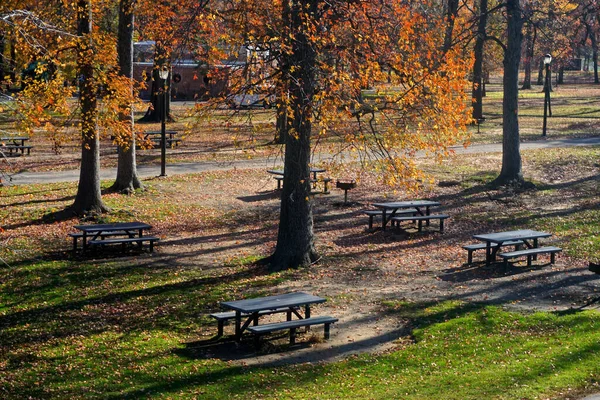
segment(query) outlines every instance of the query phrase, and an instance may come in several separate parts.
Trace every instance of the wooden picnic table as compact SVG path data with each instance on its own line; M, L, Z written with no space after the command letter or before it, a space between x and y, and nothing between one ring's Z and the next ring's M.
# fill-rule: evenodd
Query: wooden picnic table
M412 208L416 209L418 214L422 216L430 215L430 207L440 206L440 203L436 201L426 200L414 200L412 201L389 202L379 203L374 203L373 206L382 210L382 230L386 231L386 226L390 219L394 217L396 213L400 209ZM426 224L430 224L428 220Z
M88 246L88 241L96 241L99 237L102 238L106 236L120 236L128 238L143 238L143 231L151 229L153 227L147 223L139 222L127 222L123 223L101 224L77 225L73 227L81 232L82 244L82 251L85 252ZM77 250L77 241L78 235L71 235L74 239L74 250Z
M280 169L271 169L266 172L270 174L276 175L275 179L277 179L277 189L281 189L283 179L284 175L284 170ZM312 179L313 187L315 189L318 181L317 174L320 173L326 172L326 169L320 168L312 168L311 166L310 171L313 175ZM327 186L330 180L329 178L323 178L324 186L325 184L323 193L329 193Z
M2 149L8 150L10 156L13 154L13 150L17 155L20 149L21 154L25 154L26 149L29 156L32 146L25 145L26 140L27 141L31 139L29 137L19 136L7 136L5 137L0 137L0 145Z
M145 131L147 132L143 132L143 134L146 139L150 139L151 137L160 136L162 135L162 131ZM178 131L174 130L166 130L164 135L168 136L168 139L172 139L177 135Z
M243 333L251 323L257 324L259 315L261 311L277 310L288 308L290 318L292 313L300 319L306 319L310 318L310 306L313 304L324 303L327 299L302 292L293 292L285 294L256 298L242 300L222 302L221 305L223 308L235 311L235 337L237 341L240 341ZM298 307L305 307L305 312L303 317L298 311ZM242 318L247 318L245 322L242 325Z
M317 181L317 174L320 173L326 172L326 169L320 168L315 168L311 167L309 172L313 174L313 179ZM274 169L270 170L267 170L267 173L274 174L272 175L284 176L284 170L278 169Z
M30 138L29 137L17 136L8 136L6 137L0 137L0 142L1 142L8 146L10 145L19 146L24 146L26 141L30 140Z
M486 243L486 266L496 259L496 254L505 242L517 241L521 240L527 248L538 248L538 239L550 237L553 235L546 232L525 229L523 230L517 230L484 234L479 234L473 235L473 238L482 241ZM492 246L493 243L497 246Z
M142 133L145 140L149 140L160 146L162 141L162 131L147 131ZM165 133L166 144L172 148L178 145L181 140L174 137L179 133L175 130L166 130Z

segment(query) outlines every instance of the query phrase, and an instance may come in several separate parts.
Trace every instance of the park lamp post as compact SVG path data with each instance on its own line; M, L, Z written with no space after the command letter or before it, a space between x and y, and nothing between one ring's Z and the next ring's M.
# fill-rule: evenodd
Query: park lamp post
M550 65L552 61L552 57L549 53L544 56L543 62L545 66L545 71L544 94L544 103L543 126L542 137L547 137L546 129L547 131L547 116L552 116L551 106L550 101L550 84L551 80L550 75Z
M162 99L161 122L161 172L160 176L166 176L166 134L167 102L167 95L168 91L167 80L169 76L169 70L166 64L159 69L159 77L162 82Z

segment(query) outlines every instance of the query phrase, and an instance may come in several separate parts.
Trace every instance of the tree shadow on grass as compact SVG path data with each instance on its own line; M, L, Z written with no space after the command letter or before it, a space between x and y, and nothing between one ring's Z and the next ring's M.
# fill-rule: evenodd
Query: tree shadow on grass
M170 297L177 298L188 292L201 291L207 302L204 306L211 303L210 293L205 293L209 288L267 274L266 268L254 267L230 274L198 278L151 287L87 297L51 305L46 305L5 314L0 316L0 338L6 348L17 347L21 345L45 342L51 338L64 338L73 335L83 335L87 336L99 333L118 325L120 330L128 332L147 329L151 327L162 326L166 329L174 329L170 324L177 325L180 318L196 318L203 308L193 304L183 303L176 307L169 309L169 313L176 313L178 318L173 317L173 321L163 319L164 299ZM32 329L22 330L20 335L14 335L11 328L30 326ZM114 313L111 309L126 310L130 301L134 308L124 313ZM128 267L124 266L114 273L126 274ZM83 281L78 284L83 286L86 279L85 270L80 275ZM53 280L45 288L51 291ZM39 291L36 286L32 290ZM97 278L100 276L91 274Z
M457 283L462 283L474 280L485 280L509 277L541 269L551 264L548 262L535 264L529 267L523 266L515 266L513 263L506 267L501 263L493 263L488 266L485 265L485 262L478 262L470 265L464 264L460 267L445 269L443 274L438 275L439 279L446 282Z
M256 195L245 196L237 197L238 200L249 203L262 201L280 198L282 192L275 190L274 191L270 191L256 194Z

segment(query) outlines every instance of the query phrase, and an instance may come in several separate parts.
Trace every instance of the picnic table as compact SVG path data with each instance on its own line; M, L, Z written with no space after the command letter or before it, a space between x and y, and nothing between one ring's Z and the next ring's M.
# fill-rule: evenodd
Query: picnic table
M538 240L542 238L547 238L553 236L550 233L526 229L522 230L517 230L484 234L479 234L473 235L474 239L482 241L486 243L486 265L489 265L491 262L496 260L496 255L501 247L507 242L515 242L520 241L529 249L534 249L538 248ZM527 252L520 251L526 256Z
M147 131L143 133L144 139L149 140L159 145L161 144L162 138L162 131ZM175 130L166 130L165 133L166 142L170 147L177 146L181 139L174 138L179 132Z
M277 189L281 189L283 179L284 175L284 170L280 169L271 169L266 172L275 176L276 174L275 178L277 181ZM317 183L319 180L317 174L326 172L326 169L320 168L311 167L309 172L313 175L311 179L313 184L313 188L315 188ZM329 193L328 188L328 183L330 182L331 178L323 178L324 188L323 193Z
M382 214L382 230L386 231L386 225L396 214L398 210L407 208L416 209L419 216L430 216L430 207L440 206L440 203L436 201L426 200L414 200L412 201L389 202L379 203L374 203L373 206L381 210ZM427 219L427 225L429 225L429 221Z
M150 250L151 252L153 243L159 240L159 238L150 236L144 236L143 232L152 228L149 224L141 222L126 222L122 223L76 225L73 227L81 232L69 234L73 239L73 251L76 252L78 248L77 244L80 237L82 241L81 249L84 253L90 245L96 246L110 244L138 243L141 247L142 243L146 241L150 243ZM105 238L112 237L109 239Z
M258 318L266 312L278 312L285 311L288 315L288 322L291 322L291 314L297 315L298 319L310 319L311 315L310 305L315 304L323 303L327 300L321 297L302 292L293 292L285 294L263 297L242 300L222 302L221 307L235 312L235 337L236 341L240 341L243 333L253 321L258 326ZM305 310L303 317L297 310L303 306ZM242 324L242 320L245 318L246 319Z
M7 145L22 146L24 146L26 141L27 141L31 138L28 137L18 136L9 136L5 137L0 137L0 142L1 142Z
M313 174L313 179L317 180L317 174L320 173L326 172L326 169L320 168L315 168L311 167L309 172ZM275 175L284 176L284 170L280 169L270 169L272 170L267 170L268 173Z
M5 137L0 137L0 144L4 150L8 150L11 156L14 150L16 154L20 150L21 154L25 154L24 153L26 149L29 156L32 146L24 144L27 141L31 139L29 137L21 136L7 136Z

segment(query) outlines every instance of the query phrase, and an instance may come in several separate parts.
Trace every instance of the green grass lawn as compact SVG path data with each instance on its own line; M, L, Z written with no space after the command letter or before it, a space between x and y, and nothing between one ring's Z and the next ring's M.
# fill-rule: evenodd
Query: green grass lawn
M207 314L219 309L219 302L264 294L277 285L304 282L310 287L310 269L268 275L252 263L270 249L260 234L276 236L276 211L251 202L242 210L236 197L265 191L265 183L249 188L264 171L211 172L146 181L147 189L128 197L110 193L103 198L114 211L96 222L139 220L150 222L162 232L179 234L181 258L162 259L161 252L120 258L77 259L67 254L67 232L79 219L57 221L47 218L72 202L76 187L74 183L0 187L0 257L10 265L0 264L0 399L119 399L124 398L295 399L565 399L600 390L600 313L596 310L549 312L514 312L500 305L447 301L427 303L408 300L386 301L380 311L404 327L397 335L395 350L383 354L355 356L342 361L284 366L245 366L235 356L247 354L252 345L211 340L217 325ZM470 207L451 223L469 222L490 230L525 226L553 232L564 252L575 261L600 260L600 201L598 197L598 147L523 152L525 176L537 184L535 193L516 194L512 204L505 198L490 200L496 194L484 186L499 174L499 157L479 155L462 156L442 166L425 165L438 181L457 182L454 192L438 193L436 187L426 194L447 196L452 211ZM600 117L596 86L583 91L575 85L558 88L552 95L554 117L548 121L549 139L597 135ZM251 143L253 136L244 136L251 125L263 142L270 141L273 111L257 110L256 114L222 112L212 119L221 145L238 135ZM535 89L521 92L521 134L523 140L540 140L544 93ZM483 104L487 118L472 142L488 143L501 141L501 93L492 86ZM184 241L189 237L206 235L202 250L208 260L224 232L240 236L239 243L227 244L238 251L229 259L198 263ZM323 263L343 264L361 256L335 253L339 248L331 239ZM388 243L368 242L369 252L391 251ZM328 302L343 308L353 297L339 295ZM222 201L208 202L207 187L218 193ZM367 263L356 271L369 275L377 270ZM185 110L175 110L182 114L177 128L184 130ZM453 245L461 244L467 233L458 232ZM216 146L209 133L197 139ZM189 156L174 155L171 161L190 160ZM240 187L239 193L228 194L229 187ZM343 330L334 325L334 333L344 335ZM8 124L0 115L0 129ZM233 127L219 128L228 121ZM244 236L247 230L257 237ZM282 353L295 352L284 347Z
M398 338L399 350L379 356L367 355L329 364L274 367L241 367L224 361L202 357L201 344L194 341L194 331L210 322L199 313L218 299L228 298L226 291L248 285L243 276L214 285L190 284L191 276L175 279L155 270L150 277L143 267L134 267L125 271L108 263L102 266L63 262L38 263L21 271L22 282L27 284L18 288L3 288L1 318L3 330L0 336L3 347L0 381L3 398L194 398L221 399L235 398L302 399L431 399L502 399L565 398L559 394L596 385L600 372L598 353L600 349L600 313L594 311L523 314L503 311L500 307L454 302L428 304L393 302L386 304L388 312L412 326L411 333ZM93 293L83 289L95 285Z

